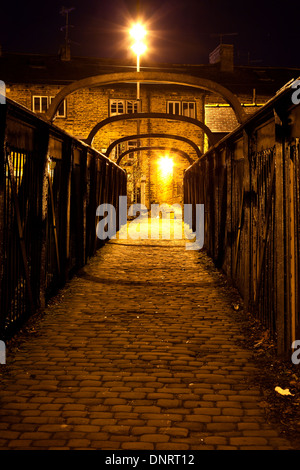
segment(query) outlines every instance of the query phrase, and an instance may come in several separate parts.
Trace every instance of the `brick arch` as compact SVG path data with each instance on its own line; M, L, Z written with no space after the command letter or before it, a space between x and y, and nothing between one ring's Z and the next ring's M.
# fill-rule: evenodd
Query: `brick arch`
M209 128L202 122L196 119L185 116L171 114L165 113L131 113L129 114L123 114L107 118L103 120L96 124L90 132L88 138L84 141L90 145L91 145L96 134L105 126L112 123L123 120L151 119L160 119L175 120L189 123L197 126L202 129L207 136L209 142L212 147L216 142L215 137Z
M135 134L120 138L116 140L107 148L106 155L109 159L109 156L114 147L120 143L131 140L137 140L146 138L165 139L169 139L176 140L184 142L188 144L194 149L199 159L202 155L202 153L197 145L191 140L185 137L176 135L157 133L146 133L144 134Z
M120 165L121 160L128 154L140 151L153 150L159 150L166 151L179 154L180 155L186 159L190 164L194 164L194 160L185 152L180 149L176 148L171 148L163 146L142 146L140 147L135 147L124 152L119 156L117 162L116 160L117 165Z
M119 83L150 83L171 84L195 88L202 89L221 95L227 103L231 105L235 113L237 119L240 124L245 121L246 115L237 96L228 89L216 82L211 80L188 75L166 72L137 71L133 72L124 72L108 74L98 75L78 80L66 85L55 97L45 115L46 119L50 121L54 119L59 106L68 95L75 92L80 89L85 87L104 86Z

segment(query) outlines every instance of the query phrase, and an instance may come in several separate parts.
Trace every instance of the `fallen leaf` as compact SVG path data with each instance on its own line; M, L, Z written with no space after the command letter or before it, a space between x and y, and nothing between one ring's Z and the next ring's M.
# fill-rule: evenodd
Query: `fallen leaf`
M294 396L290 393L289 389L282 389L281 387L277 386L276 388L275 386L275 391L282 395L289 395Z

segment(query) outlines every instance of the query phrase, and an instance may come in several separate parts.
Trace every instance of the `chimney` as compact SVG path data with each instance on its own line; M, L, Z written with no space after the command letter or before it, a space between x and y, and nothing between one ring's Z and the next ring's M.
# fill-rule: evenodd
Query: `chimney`
M227 44L220 44L215 50L210 53L209 58L209 63L212 64L219 64L220 70L220 71L225 72L233 72L234 68L234 49L233 45Z

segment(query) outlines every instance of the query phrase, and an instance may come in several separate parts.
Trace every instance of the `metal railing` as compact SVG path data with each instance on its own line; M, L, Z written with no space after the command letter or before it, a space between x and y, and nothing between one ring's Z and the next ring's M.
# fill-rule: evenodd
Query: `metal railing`
M8 99L5 105L0 105L0 137L1 141L0 162L0 338L7 338L15 332L29 316L39 308L44 306L49 298L58 290L75 271L82 267L103 243L96 236L96 207L105 202L117 203L119 195L126 195L126 174L121 168L94 149L59 129L55 125L50 125L26 109Z
M300 169L299 141L300 135L300 106L292 103L290 86L286 86L270 101L244 123L214 146L187 170L184 177L184 202L192 204L205 204L205 248L216 264L230 277L242 296L246 309L256 315L270 331L271 337L277 341L277 350L280 355L290 354L293 341L300 338L299 272L300 268Z

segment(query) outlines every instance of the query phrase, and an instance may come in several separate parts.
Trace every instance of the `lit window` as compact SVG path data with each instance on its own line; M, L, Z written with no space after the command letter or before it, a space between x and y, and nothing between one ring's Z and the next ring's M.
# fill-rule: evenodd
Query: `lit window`
M37 113L45 113L49 107L51 103L54 98L53 96L40 96L37 95L33 96L33 111ZM59 107L57 112L56 117L66 117L66 101L64 100Z
M56 115L56 117L66 117L66 100L64 100L60 105L58 108ZM54 98L52 95L50 98L50 105Z
M122 153L126 150L126 143L118 143L113 149L111 156L112 159L117 160ZM113 141L112 139L110 143L113 143Z
M136 141L128 141L127 146L127 148L128 150L136 148L138 146L138 142ZM134 152L128 154L128 162L132 162L134 159Z
M110 116L118 115L120 114L124 114L125 110L125 100L119 100L111 99L109 105L110 103Z
M138 111L138 101L134 100L128 100L126 103L126 107L127 113L137 113Z
M185 116L196 119L196 106L195 102L183 102L182 105L182 115Z
M170 114L177 114L177 115L181 114L181 102L179 101L169 101L167 104L167 112Z
M136 148L138 144L137 141L130 141L126 142L122 142L115 146L112 152L111 157L113 160L117 161L121 154L128 150ZM126 157L127 165L131 165L134 159L134 152L127 154ZM113 141L110 142L113 143Z
M168 101L167 104L167 111L169 114L173 114L187 116L187 117L196 118L196 103L192 102Z
M48 96L33 96L33 111L38 113L42 113L47 111L48 107Z
M129 114L138 112L138 101L134 100L113 99L109 99L109 112L110 116L121 115L119 114L129 113Z

